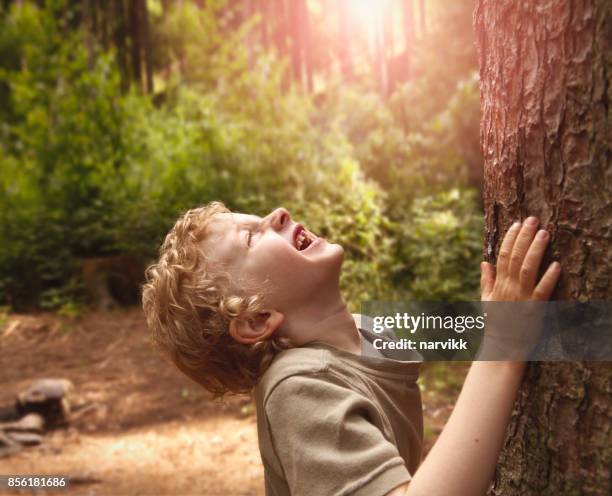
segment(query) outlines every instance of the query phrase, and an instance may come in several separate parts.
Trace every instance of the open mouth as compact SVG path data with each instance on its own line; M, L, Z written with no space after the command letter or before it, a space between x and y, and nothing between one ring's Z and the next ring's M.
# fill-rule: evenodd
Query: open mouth
M295 229L294 234L294 246L298 251L302 251L308 248L316 239L314 235L309 232L300 224L298 224Z

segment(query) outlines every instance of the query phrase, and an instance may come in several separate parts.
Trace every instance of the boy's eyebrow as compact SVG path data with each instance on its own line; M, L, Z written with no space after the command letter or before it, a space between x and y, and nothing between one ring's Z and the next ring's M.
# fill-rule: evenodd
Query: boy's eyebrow
M262 222L262 218L258 216L252 215L248 215L248 219L243 220L242 222L234 218L234 214L232 214L232 220L234 223L237 230L242 225L243 229L244 228L252 227L258 225Z

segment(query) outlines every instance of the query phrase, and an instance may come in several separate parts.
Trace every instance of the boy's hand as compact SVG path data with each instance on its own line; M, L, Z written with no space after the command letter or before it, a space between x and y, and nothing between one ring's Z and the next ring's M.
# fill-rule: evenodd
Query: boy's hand
M481 268L481 279L482 301L525 301L529 300L544 301L549 299L561 273L561 265L557 262L552 263L536 285L538 272L549 238L548 232L544 230L537 231L538 219L534 217L529 217L522 224L517 222L508 231L502 243L498 257L497 270L490 264L482 261Z
M483 310L488 318L484 337L478 356L480 360L506 360L523 361L527 358L536 345L542 330L542 322L545 309L542 303L549 299L561 273L560 265L557 261L550 265L541 279L537 282L538 271L549 240L549 234L544 230L537 231L538 221L535 217L529 217L523 224L515 223L506 234L500 249L496 275L491 264L483 262L481 266L482 273L481 280L482 302L527 302L516 304L483 304Z

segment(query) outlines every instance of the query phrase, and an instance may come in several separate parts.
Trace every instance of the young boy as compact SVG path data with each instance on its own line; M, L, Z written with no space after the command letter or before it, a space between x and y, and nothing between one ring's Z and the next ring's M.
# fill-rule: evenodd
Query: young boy
M421 464L422 414L417 378L420 364L375 355L368 339L372 334L359 328L340 295L339 278L343 257L343 247L316 236L292 219L288 211L280 207L265 217L233 213L217 202L189 211L177 221L161 246L159 262L148 269L143 295L143 307L154 339L181 371L217 395L255 391L260 451L265 471L266 495L470 495L485 494L490 483L525 365L521 362L473 362L450 420L426 459ZM558 262L551 265L538 283L537 274L548 240L547 231L537 230L538 220L532 217L510 227L501 247L496 273L490 264L482 262L482 300L548 300L561 272Z

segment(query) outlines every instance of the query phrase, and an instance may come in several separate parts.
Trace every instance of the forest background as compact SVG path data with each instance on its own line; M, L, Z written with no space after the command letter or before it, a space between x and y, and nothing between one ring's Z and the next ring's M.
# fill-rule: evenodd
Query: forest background
M11 309L38 307L76 316L91 299L85 287L87 261L125 257L143 266L152 260L165 233L183 210L217 199L232 209L262 215L281 204L312 231L344 246L346 253L341 284L352 311L358 311L360 302L371 299L457 300L477 299L483 220L480 196L482 168L478 134L480 111L476 57L472 31L472 1L252 0L162 1L151 0L3 1L0 21L0 304ZM137 303L136 291L126 301Z

